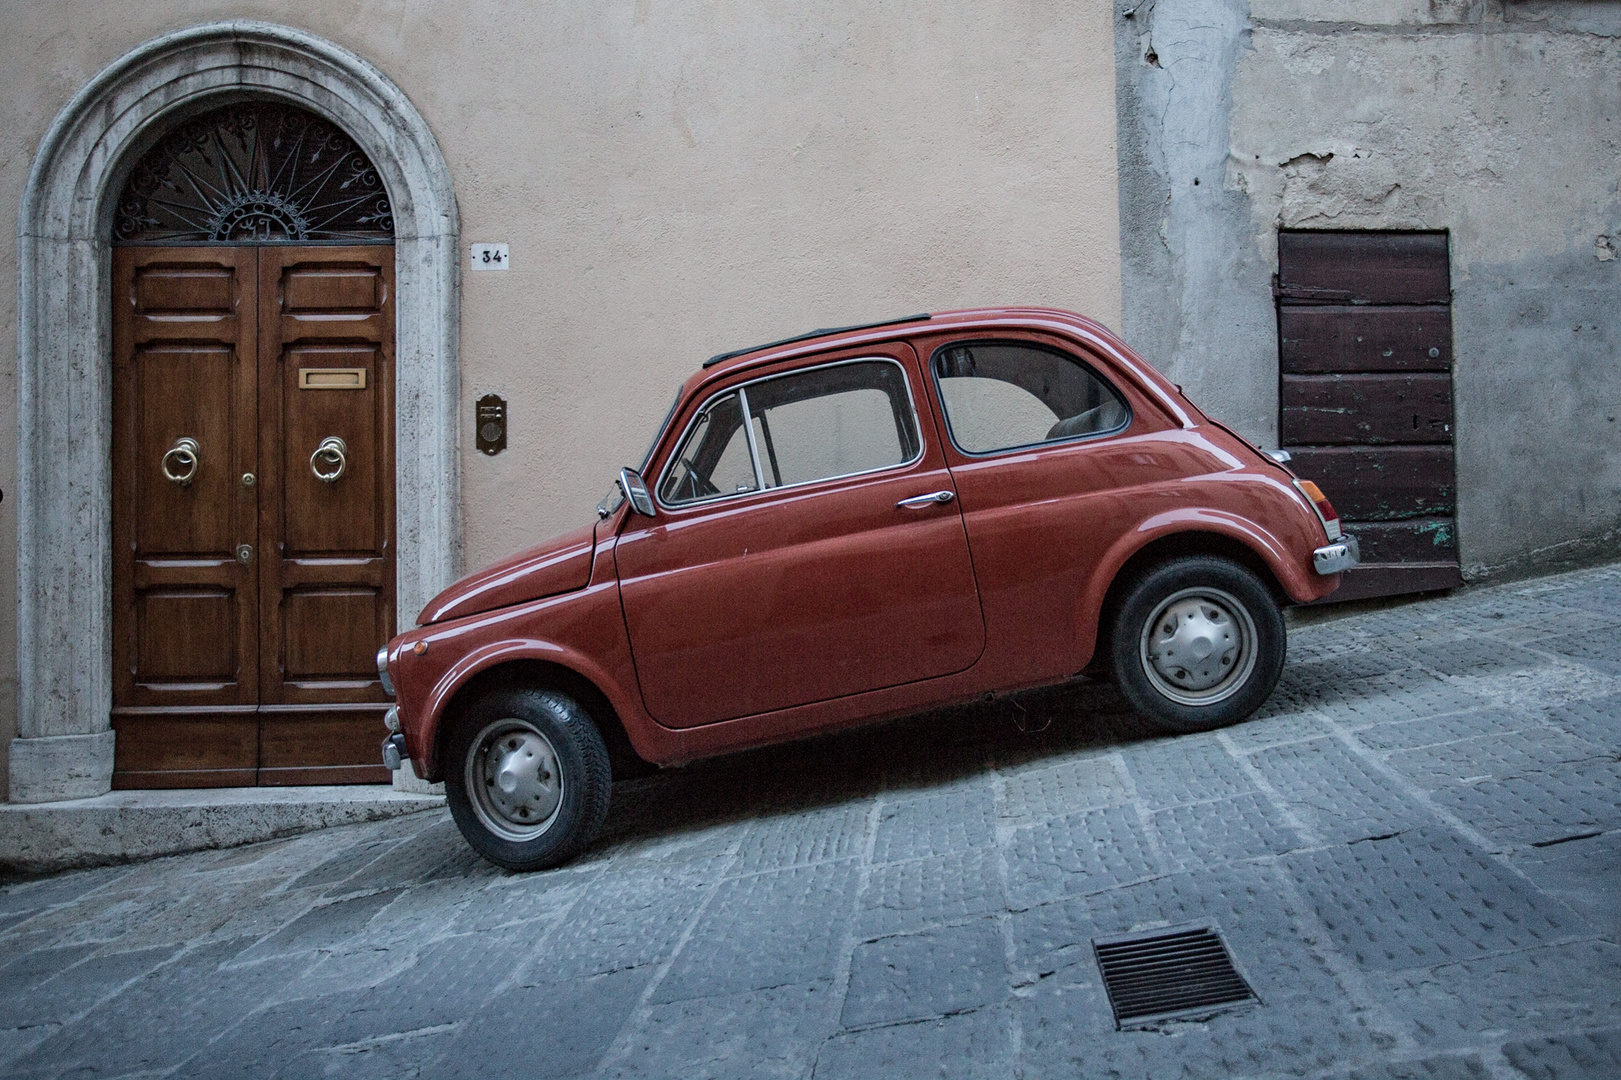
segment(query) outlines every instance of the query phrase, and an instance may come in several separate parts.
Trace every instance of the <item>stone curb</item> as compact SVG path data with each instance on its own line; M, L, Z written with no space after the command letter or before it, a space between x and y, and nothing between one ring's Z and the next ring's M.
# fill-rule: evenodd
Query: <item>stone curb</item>
M399 791L383 785L122 791L91 798L39 804L0 804L0 876L31 875L246 844L334 826L365 822L444 807L443 796Z

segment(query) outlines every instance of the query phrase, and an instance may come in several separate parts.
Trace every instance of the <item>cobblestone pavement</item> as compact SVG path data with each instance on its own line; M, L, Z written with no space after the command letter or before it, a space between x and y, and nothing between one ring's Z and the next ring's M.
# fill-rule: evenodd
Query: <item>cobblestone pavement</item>
M550 874L508 875L476 860L442 811L269 843L13 884L0 894L0 1071L4 1076L365 1077L1180 1077L1307 1075L1351 1080L1621 1077L1621 565L1298 626L1282 685L1256 720L1207 737L1157 738L1139 734L1107 687L1079 686L701 765L618 786L606 836L586 859ZM1091 947L1095 937L1194 921L1217 925L1261 1001L1213 1016L1117 1031Z

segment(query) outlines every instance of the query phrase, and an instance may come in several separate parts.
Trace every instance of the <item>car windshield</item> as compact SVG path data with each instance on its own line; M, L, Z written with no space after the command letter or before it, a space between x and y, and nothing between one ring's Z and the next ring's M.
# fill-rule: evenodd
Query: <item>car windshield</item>
M664 417L655 432L640 462L639 471L645 474L651 462L652 456L661 438L674 416L681 400L681 387L678 386L675 396Z
M640 462L639 471L645 473L651 463L651 459L661 437L673 418L681 400L680 386L661 423L656 429ZM596 510L599 518L606 518L616 511L626 498L616 479L611 485L609 491L597 505Z

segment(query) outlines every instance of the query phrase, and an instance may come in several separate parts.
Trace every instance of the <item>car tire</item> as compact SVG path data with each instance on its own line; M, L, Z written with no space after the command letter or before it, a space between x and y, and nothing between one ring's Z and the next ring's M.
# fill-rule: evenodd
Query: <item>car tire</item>
M517 872L548 869L570 860L587 846L604 821L610 804L611 774L608 754L600 732L586 710L571 697L553 690L509 688L486 693L461 710L449 740L445 774L447 799L456 825L471 846L492 863Z
M1216 729L1246 719L1269 698L1281 673L1286 653L1286 629L1279 604L1265 584L1249 569L1221 557L1194 556L1175 559L1150 569L1128 587L1112 625L1110 652L1117 683L1132 707L1160 731L1176 734Z

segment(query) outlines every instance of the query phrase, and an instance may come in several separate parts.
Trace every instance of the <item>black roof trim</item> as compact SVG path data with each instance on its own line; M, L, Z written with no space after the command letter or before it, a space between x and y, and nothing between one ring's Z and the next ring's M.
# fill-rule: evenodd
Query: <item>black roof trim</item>
M929 312L875 322L841 327L823 328L768 343L735 350L718 354L705 361L703 365L705 369L732 358L757 351L811 339L825 335L854 331L927 320L933 318Z

